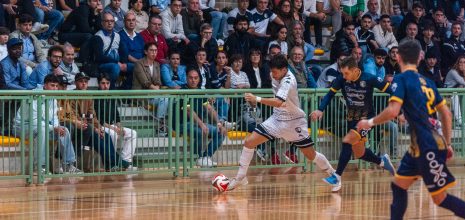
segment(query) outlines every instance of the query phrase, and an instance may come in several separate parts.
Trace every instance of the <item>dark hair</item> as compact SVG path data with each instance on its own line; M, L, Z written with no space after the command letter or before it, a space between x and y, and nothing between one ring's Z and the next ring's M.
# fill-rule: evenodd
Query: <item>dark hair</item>
M339 63L341 69L347 67L351 69L352 68L358 67L358 64L356 60L353 56L349 56L345 58L340 62L340 65Z
M251 63L251 59L250 58L252 54L258 54L260 56L259 67L263 66L262 65L262 63L263 57L260 49L256 48L252 48L251 50L250 48L249 55L249 63Z
M162 17L156 14L152 14L154 15L150 15L149 19L149 23L152 19L156 18L162 20L164 19L160 18Z
M272 35L272 39L278 39L279 33L280 30L284 28L286 28L287 31L287 27L284 25L278 25L276 29L275 28L276 32L273 32Z
M391 19L390 16L391 15L385 14L384 14L380 16L380 20L385 19L386 18Z
M189 74L189 72L194 71L200 76L200 74L198 70L194 67L189 67L188 69L187 67L186 74L186 78Z
M99 84L103 79L107 80L111 82L111 78L109 74L105 72L102 73L101 72L97 78Z
M249 21L247 17L242 15L238 15L235 20L234 25L235 26L240 22L246 21L249 26Z
M355 28L356 24L352 21L348 21L344 23L343 27L345 28L349 26L354 26Z
M19 17L18 22L19 24L30 23L28 22L33 22L34 18L31 15L27 14L23 14Z
M229 64L231 65L235 62L241 60L243 60L243 56L240 54L233 54L229 59Z
M394 49L398 49L398 46L395 46L391 47L392 48L388 51L390 52Z
M176 49L171 49L173 50L170 50L168 57L168 58L172 58L170 57L175 54L181 55L181 52L180 51Z
M55 46L52 46L48 49L47 56L50 57L52 56L52 53L58 51L62 53L63 56L64 52L63 47L58 45L53 45Z
M362 16L362 20L366 18L370 18L368 19L373 20L372 16L368 14L366 14Z
M53 74L49 74L45 76L44 80L44 84L51 83L60 83L60 81L58 77Z
M340 58L338 57L345 56L346 57L351 56L351 53L350 53L346 51L341 51L339 52L337 57Z
M10 30L8 28L4 27L0 27L0 35L9 35L10 34Z
M376 58L376 56L381 56L386 57L388 55L386 51L387 50L385 50L381 48L378 48L374 50L373 54Z
M417 40L406 39L401 42L398 46L398 53L400 57L405 64L408 64L417 65L421 50L422 50L421 47L417 41Z
M281 49L280 45L276 44L272 44L269 48L268 51L271 51L273 49L278 48L280 51Z
M445 12L443 8L442 7L438 7L438 8L434 10L434 14L439 11L444 13Z
M146 51L152 46L153 46L157 47L158 50L158 48L157 44L154 42L149 42L145 44L144 47L144 51Z
M137 3L138 0L130 0L129 3L130 8L134 8L131 6L135 4L136 3ZM145 1L143 0L142 1L143 7L145 5Z
M280 54L271 58L270 63L270 69L280 69L287 68L288 66L288 61L285 55Z
M462 27L462 23L458 21L454 21L451 26L451 27L456 25L460 25L458 26Z
M419 8L424 9L424 7L421 3L417 1L418 2L413 3L412 8L413 11L415 8Z
M203 52L207 53L207 50L204 48L199 48L196 52L197 55L199 52Z

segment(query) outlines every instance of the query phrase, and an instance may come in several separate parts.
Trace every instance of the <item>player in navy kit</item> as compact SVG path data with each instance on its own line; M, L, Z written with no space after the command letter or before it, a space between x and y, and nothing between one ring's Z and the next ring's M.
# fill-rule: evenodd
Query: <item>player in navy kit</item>
M406 40L399 45L397 57L402 73L395 76L393 83L391 87L393 91L387 108L377 116L368 120L361 120L356 127L360 129L368 129L376 125L384 123L392 119L398 115L401 108L410 126L411 141L410 148L405 154L397 171L394 181L391 185L393 196L393 201L391 205L391 219L402 219L407 208L408 198L407 190L418 178L422 178L435 204L452 211L457 216L465 218L465 202L454 196L447 194L446 189L455 184L455 179L447 168L446 163L448 151L452 152L451 144L451 114L445 100L441 96L433 82L419 74L416 68L420 60L421 46L414 40ZM441 124L435 119L437 111Z
M329 91L321 102L319 108L310 114L311 120L319 120L323 116L323 112L339 89L341 90L346 103L347 109L348 132L343 139L342 147L336 172L323 180L332 185L333 185L333 192L341 190L341 177L344 170L350 160L353 151L356 157L381 166L394 175L395 170L387 153L381 157L374 154L369 148L365 148L366 137L370 129L363 130L359 130L355 127L359 120L366 119L374 116L373 99L373 90L377 87L380 91L391 93L389 83L370 74L362 72L358 67L356 59L352 57L347 57L341 61L340 65L342 76L340 76L333 81Z

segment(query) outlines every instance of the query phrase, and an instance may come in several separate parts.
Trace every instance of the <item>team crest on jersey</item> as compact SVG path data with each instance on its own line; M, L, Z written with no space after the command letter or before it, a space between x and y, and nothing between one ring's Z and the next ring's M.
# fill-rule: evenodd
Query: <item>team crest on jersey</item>
M366 87L366 81L360 81L360 85L362 88Z
M383 82L383 79L381 77L377 77L378 82Z
M426 83L425 79L421 78L419 78L421 85L424 86L426 85Z
M398 86L397 83L393 83L391 86L391 90L394 92L395 92Z

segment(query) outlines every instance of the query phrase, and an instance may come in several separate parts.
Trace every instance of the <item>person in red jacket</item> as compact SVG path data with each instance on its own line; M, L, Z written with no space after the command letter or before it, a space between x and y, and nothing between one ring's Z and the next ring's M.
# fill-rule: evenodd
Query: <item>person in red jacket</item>
M166 63L168 63L167 57L168 53L168 46L166 40L162 34L162 19L160 16L156 15L152 15L149 20L148 28L140 33L143 39L145 44L149 43L150 42L154 42L157 44L157 48L158 48L156 61L161 64Z

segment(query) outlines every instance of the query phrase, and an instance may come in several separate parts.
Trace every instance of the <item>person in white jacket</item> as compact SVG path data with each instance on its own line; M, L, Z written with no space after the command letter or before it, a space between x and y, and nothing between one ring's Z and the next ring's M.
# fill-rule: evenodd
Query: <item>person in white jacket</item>
M179 0L172 0L171 3L170 8L162 12L160 15L162 18L162 30L163 34L171 48L173 46L183 41L187 45L190 41L186 36L184 32L182 21L182 15L180 14L182 7L182 2Z
M379 47L388 50L395 46L398 46L398 43L394 35L391 24L391 20L389 15L382 15L380 18L379 24L378 24L374 26L372 31L373 31L375 37L375 41L378 43Z

